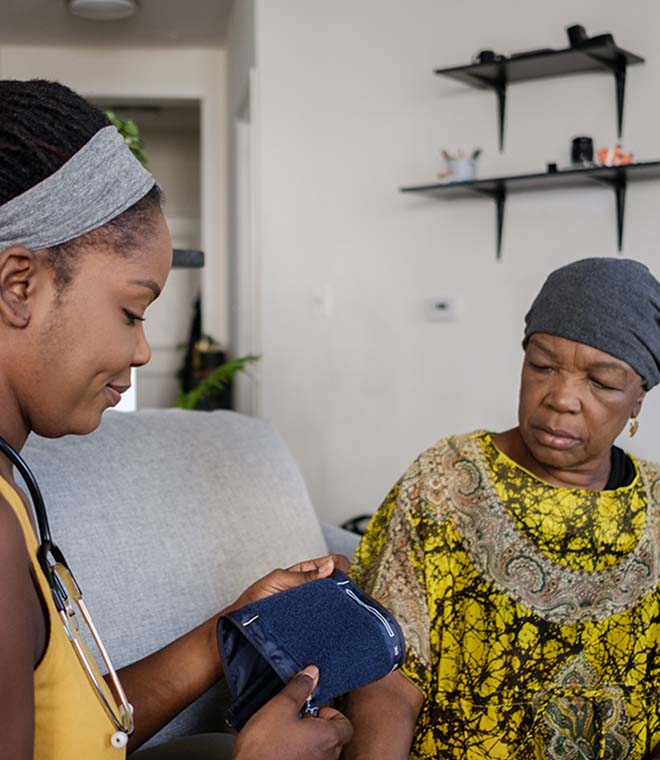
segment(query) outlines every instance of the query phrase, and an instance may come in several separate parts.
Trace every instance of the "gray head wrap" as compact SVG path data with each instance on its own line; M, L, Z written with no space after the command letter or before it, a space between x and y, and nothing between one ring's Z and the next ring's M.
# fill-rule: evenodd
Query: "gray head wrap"
M647 390L660 383L660 284L643 264L630 259L590 258L572 263L553 272L547 279L525 318L526 326L523 347L533 333L542 332L585 344L605 352L627 363L643 378Z
M135 158L114 126L109 126L102 129L58 170L30 189L0 206L0 251L16 243L35 250L61 244L95 229L112 220L147 194L156 182L153 177Z

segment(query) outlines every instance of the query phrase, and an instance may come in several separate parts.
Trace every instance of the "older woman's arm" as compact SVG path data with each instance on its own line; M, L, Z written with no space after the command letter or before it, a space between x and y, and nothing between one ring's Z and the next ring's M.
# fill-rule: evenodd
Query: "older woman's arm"
M354 733L352 739L342 754L342 760L404 760L408 758L413 738L415 724L424 699L423 693L399 672L395 672L378 681L356 690L349 695L346 706L345 713L353 725Z

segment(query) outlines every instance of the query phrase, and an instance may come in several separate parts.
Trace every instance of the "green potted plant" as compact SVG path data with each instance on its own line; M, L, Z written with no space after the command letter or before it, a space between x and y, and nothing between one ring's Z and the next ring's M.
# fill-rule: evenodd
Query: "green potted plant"
M144 142L137 125L133 120L121 119L112 111L105 111L107 116L123 137L125 142L135 156L146 169L148 166L148 160L144 151Z
M219 396L229 387L237 373L243 371L248 364L258 361L260 356L248 355L243 357L227 361L216 367L189 392L180 391L177 407L185 409L194 409L206 406L215 398Z

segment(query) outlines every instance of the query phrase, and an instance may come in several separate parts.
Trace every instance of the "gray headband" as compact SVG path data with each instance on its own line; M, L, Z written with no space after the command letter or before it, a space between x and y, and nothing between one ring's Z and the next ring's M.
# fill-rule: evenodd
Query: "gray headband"
M541 332L566 338L601 350L627 363L642 377L647 390L660 383L660 284L644 264L630 259L590 258L578 261L561 268L550 274L526 316L524 347L532 334Z
M0 206L0 251L16 244L35 250L58 245L91 231L109 222L146 195L155 183L154 178L136 159L114 126L109 126L100 130L73 156L55 172L33 187Z

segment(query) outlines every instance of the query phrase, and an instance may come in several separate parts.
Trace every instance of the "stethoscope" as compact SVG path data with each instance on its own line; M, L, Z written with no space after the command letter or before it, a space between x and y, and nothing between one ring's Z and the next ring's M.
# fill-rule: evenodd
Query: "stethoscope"
M60 549L52 540L44 501L39 487L31 470L23 458L4 438L0 437L0 449L19 472L28 489L36 517L40 541L37 559L47 581L56 607L67 635L98 698L116 730L111 737L112 746L119 749L125 747L134 730L133 709L127 699L120 681L82 599L82 593ZM109 701L98 677L89 660L90 655L83 647L76 633L78 626L77 614L73 602L79 610L93 638L109 675L118 705L118 711Z

